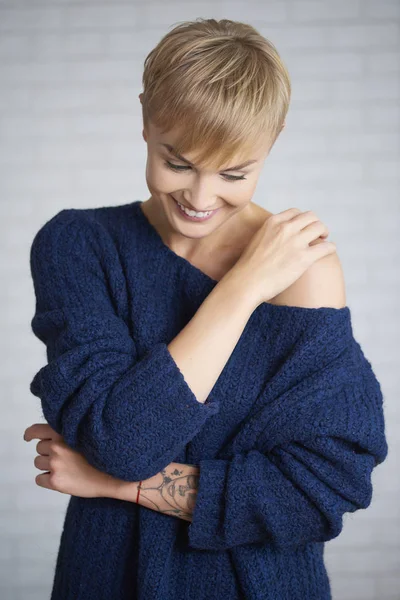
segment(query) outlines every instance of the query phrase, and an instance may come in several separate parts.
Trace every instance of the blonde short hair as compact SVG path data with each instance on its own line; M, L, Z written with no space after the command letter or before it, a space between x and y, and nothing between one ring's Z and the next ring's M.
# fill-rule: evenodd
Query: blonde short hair
M272 146L282 129L289 106L291 91L289 74L273 44L265 38L251 25L226 19L219 20L198 18L194 21L183 21L167 33L147 56L144 62L142 103L144 126L150 120L165 133L176 127L180 133L173 147L179 155L197 151L196 164L221 168L234 156L246 157L256 148Z

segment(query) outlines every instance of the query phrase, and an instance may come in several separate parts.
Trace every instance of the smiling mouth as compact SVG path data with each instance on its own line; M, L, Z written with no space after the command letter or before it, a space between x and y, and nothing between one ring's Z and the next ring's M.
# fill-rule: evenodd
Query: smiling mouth
M222 207L219 207L215 209L209 209L201 211L197 211L179 202L174 198L172 194L170 194L171 198L178 204L185 207L187 210L191 210L195 212L214 212L218 210Z

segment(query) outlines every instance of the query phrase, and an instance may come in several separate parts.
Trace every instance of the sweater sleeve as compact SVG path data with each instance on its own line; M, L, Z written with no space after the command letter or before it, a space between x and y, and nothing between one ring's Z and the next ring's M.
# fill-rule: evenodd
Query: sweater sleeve
M292 549L311 542L325 542L338 536L342 530L344 514L367 508L372 500L372 470L385 459L388 451L385 435L381 387L355 339L348 349L335 360L330 357L311 374L297 383L288 381L283 391L282 386L283 371L269 387L281 388L281 395L272 398L253 415L242 429L250 440L252 430L256 432L254 442L245 450L238 449L214 459L199 460L199 485L192 521L188 526L188 543L191 548L214 550L225 550L242 544L271 543L279 550ZM295 350L287 372L298 373L294 368ZM321 338L321 344L329 344L329 338ZM303 368L307 361L303 352Z
M33 332L46 346L47 362L35 375L30 385L31 393L40 398L44 417L53 429L62 435L69 446L82 453L94 467L120 479L135 481L147 479L173 461L189 441L197 434L209 417L219 410L219 401L199 402L188 385L164 342L155 343L148 352L140 357L126 320L120 313L119 300L123 294L125 282L124 274L113 239L101 223L79 210L67 209L58 213L38 231L31 246L30 263L36 301L36 308L31 324Z

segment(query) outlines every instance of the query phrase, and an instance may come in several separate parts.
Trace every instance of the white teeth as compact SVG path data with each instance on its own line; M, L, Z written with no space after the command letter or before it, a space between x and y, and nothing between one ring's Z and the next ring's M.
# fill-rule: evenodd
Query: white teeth
M190 216L194 216L200 218L202 218L211 214L212 212L213 211L203 212L198 212L191 210L188 209L182 205L178 202L177 201L178 206L188 215Z

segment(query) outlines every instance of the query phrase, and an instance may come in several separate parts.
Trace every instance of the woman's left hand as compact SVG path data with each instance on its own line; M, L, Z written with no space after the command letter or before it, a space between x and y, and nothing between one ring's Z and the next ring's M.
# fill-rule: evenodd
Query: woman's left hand
M35 476L36 485L66 494L87 498L104 497L113 497L113 490L118 480L107 474L98 470L90 465L83 455L72 449L64 442L64 438L50 427L47 423L37 423L28 427L24 433L24 440L40 439L36 446L39 456L35 457L34 464L37 468L46 472Z

